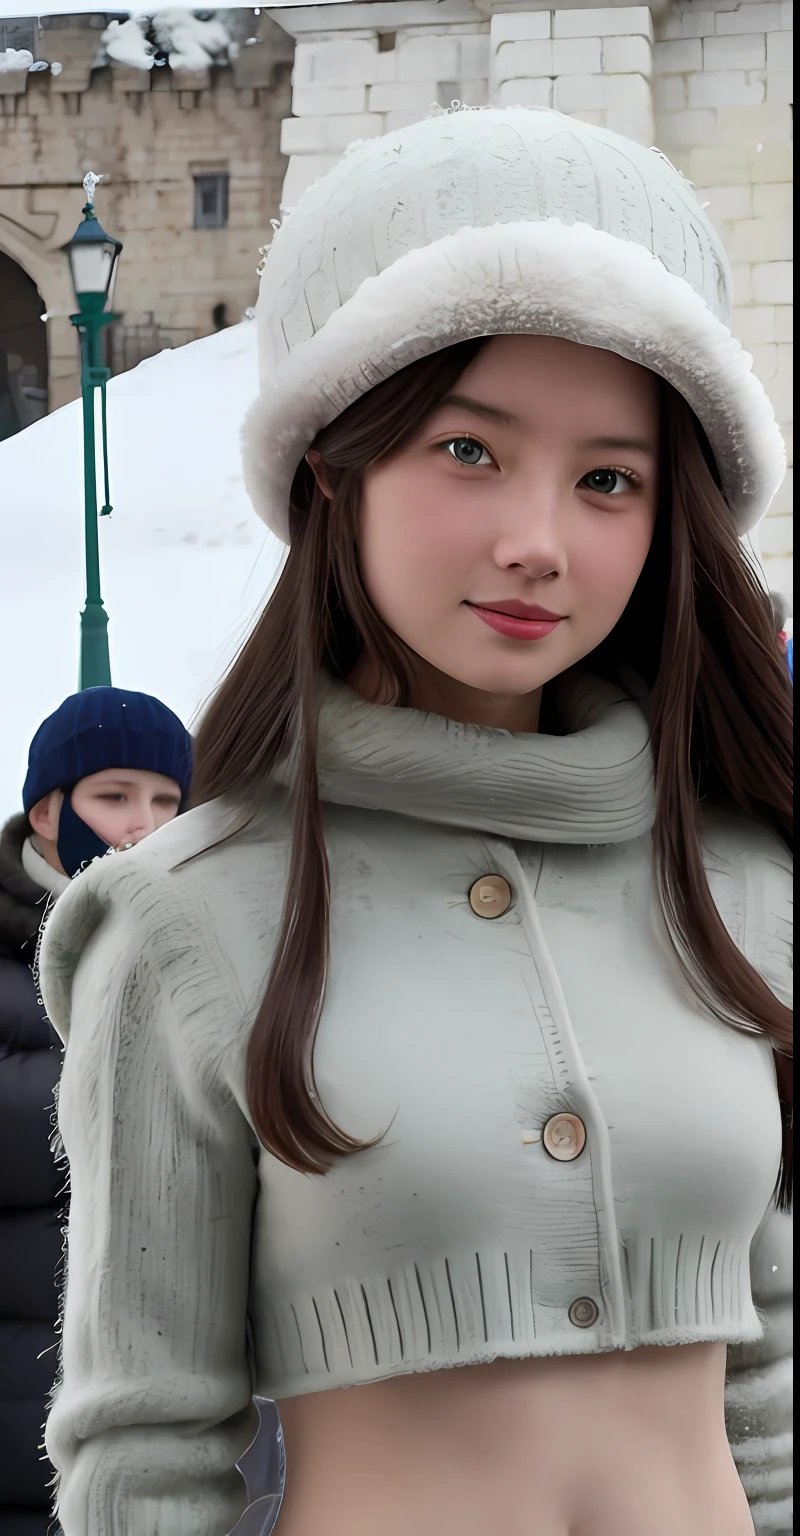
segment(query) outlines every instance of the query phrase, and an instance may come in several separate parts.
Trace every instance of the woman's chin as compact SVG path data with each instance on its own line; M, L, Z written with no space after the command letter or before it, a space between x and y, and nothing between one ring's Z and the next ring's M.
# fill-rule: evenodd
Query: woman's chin
M493 659L489 662L476 660L475 665L465 666L462 659L457 671L449 674L454 680L463 686L486 694L511 698L518 698L537 692L555 677L572 665L575 658L548 654L542 650L533 658Z

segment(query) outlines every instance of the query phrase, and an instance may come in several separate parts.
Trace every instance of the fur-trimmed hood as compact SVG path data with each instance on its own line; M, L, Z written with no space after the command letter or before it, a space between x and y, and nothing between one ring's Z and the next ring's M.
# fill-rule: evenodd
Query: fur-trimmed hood
M31 962L38 932L44 913L48 892L32 880L25 871L22 861L22 848L30 832L26 816L21 813L10 818L0 831L0 954Z

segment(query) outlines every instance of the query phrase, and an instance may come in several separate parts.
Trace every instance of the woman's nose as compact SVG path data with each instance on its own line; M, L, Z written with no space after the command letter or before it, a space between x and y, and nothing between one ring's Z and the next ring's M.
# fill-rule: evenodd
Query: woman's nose
M502 569L522 568L532 580L566 574L567 563L559 505L555 495L545 493L532 500L528 498L515 509L509 508L505 526L495 545L495 562Z

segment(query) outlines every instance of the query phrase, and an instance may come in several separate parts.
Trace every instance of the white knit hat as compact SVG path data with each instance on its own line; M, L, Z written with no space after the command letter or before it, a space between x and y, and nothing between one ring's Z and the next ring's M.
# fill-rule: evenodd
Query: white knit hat
M661 375L683 395L707 432L740 535L751 529L766 510L785 473L785 450L766 391L752 372L752 360L730 333L731 271L719 236L704 214L689 184L660 152L549 110L512 108L452 111L351 147L331 171L308 190L277 232L263 270L257 309L260 393L244 424L244 477L255 508L272 530L287 542L289 491L296 468L318 431L375 385L417 359L455 343L483 335L524 334L555 336L617 353Z

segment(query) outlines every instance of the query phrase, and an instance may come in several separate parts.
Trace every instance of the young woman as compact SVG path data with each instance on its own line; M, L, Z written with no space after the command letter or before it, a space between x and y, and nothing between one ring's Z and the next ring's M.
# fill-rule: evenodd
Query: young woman
M788 1531L788 1207L790 1195L790 685L775 646L770 608L738 540L765 509L783 473L783 451L765 395L728 330L729 272L720 243L684 181L659 154L551 113L512 109L447 114L353 149L292 212L267 258L260 301L262 395L247 424L246 468L255 506L291 548L274 595L205 717L198 743L196 809L125 858L93 869L58 907L44 943L43 984L50 1015L68 1045L59 1112L73 1189L61 1383L46 1429L64 1536L226 1536L247 1501L236 1464L255 1432L251 1393L277 1401L287 1447L282 1536L737 1536ZM246 1513L240 1532L266 1530L267 1498Z

